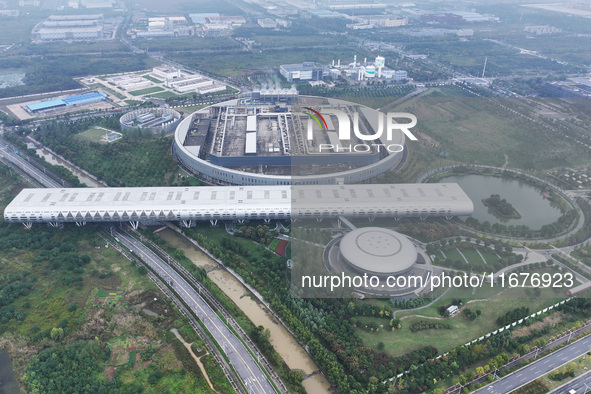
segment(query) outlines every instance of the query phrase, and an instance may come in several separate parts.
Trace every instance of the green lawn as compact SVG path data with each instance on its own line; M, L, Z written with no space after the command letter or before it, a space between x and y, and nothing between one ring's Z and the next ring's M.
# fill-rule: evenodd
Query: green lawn
M195 105L193 106L189 106L178 108L175 109L183 114L190 114L200 109L205 107L207 105Z
M485 259L488 264L489 264L495 261L499 260L499 257L495 254L492 252L482 251L480 252Z
M160 87L150 87L152 88L148 88L135 91L130 91L129 94L135 96L141 96L163 91L164 89Z
M164 82L160 80L153 77L148 74L144 75L142 77L153 82L158 83L162 83Z
M275 238L272 242L270 246L269 247L272 251L276 251L275 250L280 241L278 238Z
M164 91L162 92L150 95L149 97L152 97L164 99L172 97L176 97L179 96L175 93L170 91Z
M447 293L445 298L439 300L433 305L427 308L416 311L399 312L395 317L413 316L401 320L402 328L393 332L387 330L388 321L384 319L377 319L378 324L385 324L385 329L377 334L368 332L361 329L356 329L365 344L376 349L378 342L383 342L385 346L385 352L394 356L401 355L428 345L434 346L442 353L495 330L499 327L495 320L510 310L523 306L529 307L531 312L537 311L557 302L559 297L551 290L543 290L542 295L538 300L527 297L524 289L515 289L505 290L502 295L487 301L477 301L469 303L467 307L474 311L478 309L483 313L473 321L468 320L461 313L453 317L441 321L453 325L451 330L445 329L422 331L414 333L408 328L412 322L426 319L415 315L439 318L438 307L450 305L452 298L461 298L464 302L470 299L485 299L498 292L498 288L483 287L472 296L472 289L454 289ZM361 322L369 322L373 318L359 317Z
M80 133L76 135L76 138L84 140L89 142L102 143L107 143L102 138L108 133L114 132L114 130L110 130L100 127L102 128L92 128Z
M462 250L463 255L464 255L472 265L473 267L476 266L480 266L480 269L486 269L486 264L476 250L470 249L465 249L467 250Z
M123 100L130 106L134 106L142 104L142 101L136 100Z
M464 259L455 248L452 248L452 249L445 251L444 252L445 256L453 261L458 261L458 260L463 262L465 261Z
M439 97L435 98L422 97L409 99L393 110L411 112L421 120L420 131L441 144L430 149L434 153L449 152L449 159L462 162L502 166L505 161L504 155L508 156L509 166L527 169L542 169L588 163L588 155L566 140L559 140L553 146L552 154L548 154L546 147L556 139L549 133L541 133L540 124L509 111L509 109L528 115L528 110L521 101L507 98L488 99L461 97Z

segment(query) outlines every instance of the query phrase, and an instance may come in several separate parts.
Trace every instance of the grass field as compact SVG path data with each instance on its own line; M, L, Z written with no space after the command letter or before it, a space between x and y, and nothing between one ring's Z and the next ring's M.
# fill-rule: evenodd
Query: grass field
M463 254L466 258L471 263L473 267L479 266L480 269L485 269L486 267L486 263L475 250L471 249L467 249L462 251Z
M316 62L329 64L333 59L343 58L351 58L354 52L351 48L337 47L335 48L289 48L259 52L233 51L221 51L217 53L212 53L205 56L196 56L191 53L186 53L182 52L171 54L174 59L183 64L221 76L242 76L245 72L279 66L281 64L300 63L309 59L315 59Z
M142 75L142 77L155 83L162 83L164 82L160 80L153 77L148 74L144 74L146 75Z
M130 106L134 106L142 104L142 101L136 100L124 100L126 104L127 103Z
M102 143L108 143L102 139L105 135L105 134L109 133L114 132L114 130L110 130L103 128L92 128L87 130L76 135L76 138L84 140L89 142Z
M164 89L160 87L150 87L152 88L148 88L135 91L130 91L129 94L135 96L141 96L163 91Z
M175 109L183 114L190 114L200 109L205 107L207 105L202 104L200 105L189 106L178 108Z
M492 252L480 251L482 252L480 252L485 259L488 264L492 263L494 261L498 260L499 258L497 255Z
M453 261L458 261L458 260L463 262L465 261L464 259L455 248L452 248L452 249L445 251L444 252L445 256Z
M448 159L468 163L503 166L507 155L509 168L541 169L581 164L589 161L588 155L564 139L557 139L553 133L545 131L539 124L520 115L522 113L528 115L532 109L524 100L514 99L497 99L491 100L479 98L455 97L421 97L411 99L395 108L395 110L414 113L420 121L417 132L425 134L435 141L430 150L432 153L449 152ZM553 145L552 153L546 148Z
M385 352L394 356L405 354L425 346L431 345L435 347L442 353L497 329L496 319L508 311L519 307L526 306L533 312L544 308L557 302L556 293L550 290L544 290L540 299L532 299L527 296L524 289L515 289L505 290L502 295L487 301L478 301L472 302L467 306L473 311L480 309L483 313L473 321L468 320L461 313L451 318L440 321L453 325L451 330L445 329L422 331L414 333L408 328L413 322L426 319L415 315L439 318L438 307L450 304L452 298L459 298L465 300L469 298L488 298L499 290L487 288L477 289L476 294L472 295L472 288L467 289L454 289L447 293L445 297L429 307L421 310L396 313L396 317L412 316L401 320L402 328L393 332L386 330L377 333L371 333L358 328L357 332L361 337L365 345L376 348L379 342L383 342L385 346ZM368 322L375 318L360 316L359 321ZM387 325L387 321L383 319L375 319L377 323Z
M176 97L179 96L175 93L170 91L166 91L158 93L154 94L148 96L151 97L152 97L164 99L172 97Z
M275 238L270 245L269 248L270 249L274 251L275 251L276 248L279 243L280 239L276 238Z

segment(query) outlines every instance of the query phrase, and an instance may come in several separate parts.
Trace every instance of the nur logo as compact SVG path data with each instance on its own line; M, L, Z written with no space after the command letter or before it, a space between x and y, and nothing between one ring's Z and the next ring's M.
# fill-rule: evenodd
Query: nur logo
M369 116L378 118L370 119L368 117L369 124L378 124L374 134L362 134L359 127L359 112L353 112L353 132L356 138L362 141L375 141L381 139L386 129L385 141L392 141L394 130L400 131L412 141L418 140L409 129L417 125L417 119L415 115L408 113L392 112L384 114L373 110ZM351 123L350 116L346 113L340 110L333 108L322 108L323 114L309 107L303 107L310 112L306 113L309 117L307 125L307 140L313 140L313 128L314 120L319 125L321 130L325 132L334 131L329 129L326 119L323 115L335 115L338 121L338 131L334 129L338 134L338 139L342 141L351 140ZM375 143L370 145L366 144L351 145L347 147L341 145L325 144L319 144L319 150L329 150L335 152L370 152L374 146L380 152L380 147L384 147L391 153L403 151L403 145L399 144L385 144ZM398 123L394 120L403 118L411 121L404 123Z
M307 113L308 117L309 116L317 122L320 127L321 130L328 131L328 126L326 121L322 115L321 114L321 113L309 107L305 107L303 108L310 111L314 113L313 114ZM310 139L310 135L308 130L308 139Z

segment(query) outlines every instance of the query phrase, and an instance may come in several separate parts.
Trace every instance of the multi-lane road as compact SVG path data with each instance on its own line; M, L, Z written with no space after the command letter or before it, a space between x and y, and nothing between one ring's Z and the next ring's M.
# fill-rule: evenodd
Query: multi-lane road
M141 242L124 232L119 232L115 234L118 240L151 267L160 278L166 281L198 317L220 346L234 368L249 393L264 394L277 392L274 387L244 344L240 341L196 291L196 290L187 283L184 278Z
M561 386L549 392L549 394L583 394L591 391L591 371L584 374Z
M277 392L264 372L246 347L223 322L216 313L186 281L173 269L142 243L125 233L117 233L118 239L153 269L159 277L168 283L198 317L220 346L230 362L249 393L264 394ZM17 153L4 140L0 139L0 158L19 168L34 180L37 184L52 188L57 187L62 187L61 183L55 180L33 165Z
M63 187L63 185L49 176L42 170L41 170L19 155L14 149L10 148L4 140L0 139L0 157L12 163L24 171L36 181L45 187L54 188L58 188Z
M587 336L532 363L506 376L501 379L478 390L474 393L485 394L506 394L540 377L588 352L591 346L591 336Z

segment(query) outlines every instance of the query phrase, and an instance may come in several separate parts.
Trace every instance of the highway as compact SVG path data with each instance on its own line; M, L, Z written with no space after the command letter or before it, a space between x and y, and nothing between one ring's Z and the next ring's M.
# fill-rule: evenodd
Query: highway
M549 394L568 394L572 393L581 394L591 391L591 370L559 387L549 392Z
M161 259L150 249L142 243L126 233L120 232L113 232L119 241L139 257L155 271L158 276L170 285L202 322L226 355L249 393L261 394L265 393L276 393L275 389L256 361L245 346L223 322L216 313L190 285L172 268Z
M475 391L474 393L485 394L506 394L540 377L588 352L591 346L591 336L587 336L579 340L536 361L506 376L495 382Z
M6 160L11 162L15 165L20 168L46 187L53 188L59 188L63 187L63 185L50 177L41 170L36 167L27 161L27 160L15 153L14 149L7 147L7 143L3 140L0 140L1 147L0 150L0 156Z
M249 393L260 394L277 392L246 347L222 321L217 314L201 297L179 274L166 264L152 251L134 238L124 233L117 233L118 239L154 270L161 279L167 282L203 323L227 357ZM50 177L16 153L4 140L0 138L0 157L4 160L12 163L26 173L38 183L46 187L63 187L60 183Z

